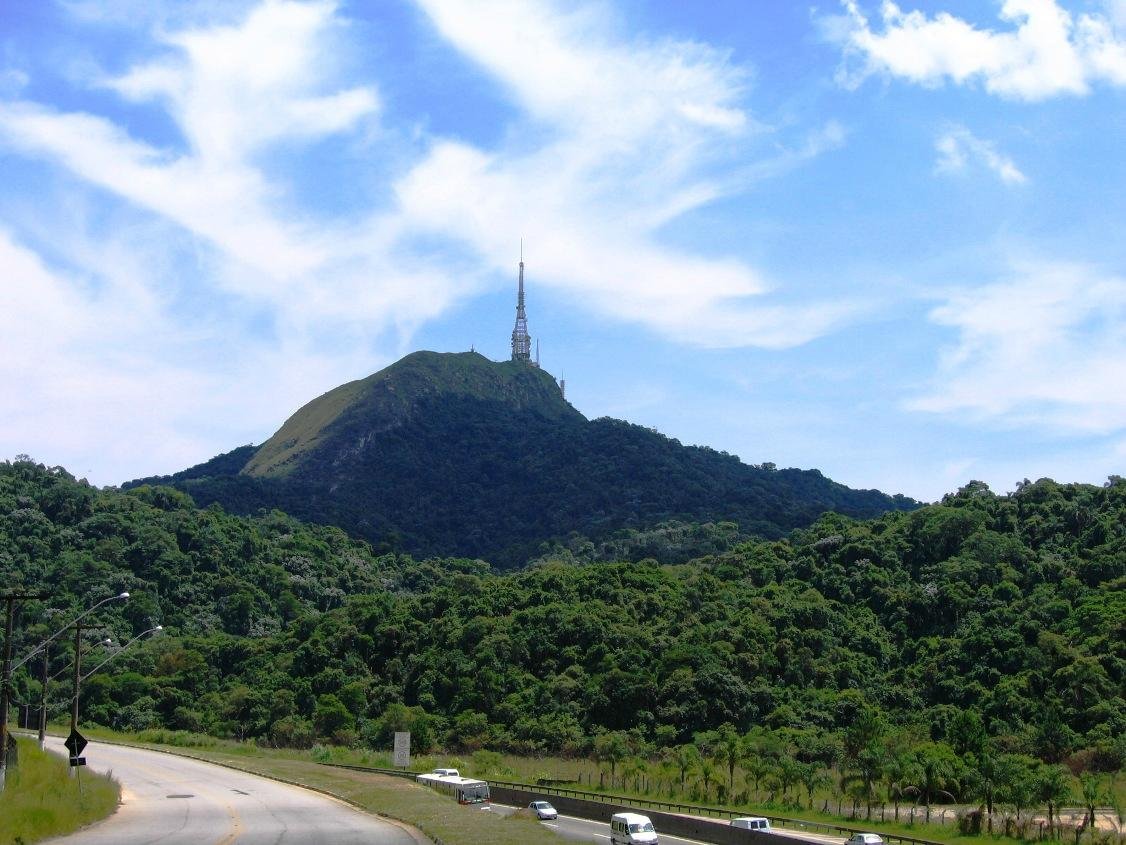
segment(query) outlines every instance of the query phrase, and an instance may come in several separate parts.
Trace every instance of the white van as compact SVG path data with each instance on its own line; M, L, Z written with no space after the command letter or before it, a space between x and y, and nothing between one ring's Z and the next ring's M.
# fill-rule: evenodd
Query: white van
M449 768L436 768L432 770L432 774L444 777L460 777L459 769Z
M611 817L611 832L610 841L611 845L656 845L658 838L652 823L647 816L628 812L615 814Z
M770 832L771 828L769 820L763 817L742 817L740 818L735 818L731 820L731 826L737 828Z

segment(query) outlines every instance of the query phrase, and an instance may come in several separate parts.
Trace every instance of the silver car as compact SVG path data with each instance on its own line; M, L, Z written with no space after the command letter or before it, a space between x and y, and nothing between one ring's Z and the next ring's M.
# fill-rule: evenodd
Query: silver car
M555 808L549 802L540 800L542 801L534 801L529 804L529 809L535 813L540 820L553 820L557 818L558 814Z
M856 833L846 841L846 845L884 845L884 839L875 833Z

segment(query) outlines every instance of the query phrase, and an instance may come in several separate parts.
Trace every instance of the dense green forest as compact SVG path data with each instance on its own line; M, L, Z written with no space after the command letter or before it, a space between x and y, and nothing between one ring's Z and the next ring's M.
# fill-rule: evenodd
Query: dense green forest
M814 471L745 465L737 457L706 448L686 446L653 430L610 418L588 420L566 402L549 373L510 362L492 362L478 354L417 352L364 380L343 385L301 408L262 447L245 446L172 476L127 484L169 484L187 492L203 507L215 501L230 513L251 514L275 508L305 520L336 525L384 550L422 555L482 557L499 567L517 567L538 554L541 542L566 539L573 531L601 542L623 529L648 530L672 518L695 523L733 521L748 536L779 538L830 510L862 518L919 505L913 500L872 490L853 490Z
M23 605L16 654L47 634L52 622L125 588L134 598L102 608L92 639L109 633L120 641L161 621L167 633L127 652L85 684L81 718L126 730L161 726L305 746L320 740L383 748L394 728L411 727L417 746L623 756L691 746L721 758L724 736L735 735L799 766L837 765L872 789L898 747L919 750L913 761L939 760L929 790L963 791L971 780L950 773L986 759L1064 761L1078 771L1116 771L1126 754L1126 480L1114 477L1104 487L1025 481L1011 495L996 495L976 481L932 506L860 521L832 513L780 540L747 540L735 524L669 524L643 532L625 530L599 543L578 536L540 549L535 561L515 572L495 572L485 561L381 555L337 529L302 523L277 511L257 517L233 516L169 488L97 490L59 469L19 460L0 465L0 575L8 586L51 591L52 601ZM37 682L20 670L16 697L35 699ZM51 671L65 669L69 646L60 642ZM794 768L786 789L799 790ZM66 611L50 619L47 606Z

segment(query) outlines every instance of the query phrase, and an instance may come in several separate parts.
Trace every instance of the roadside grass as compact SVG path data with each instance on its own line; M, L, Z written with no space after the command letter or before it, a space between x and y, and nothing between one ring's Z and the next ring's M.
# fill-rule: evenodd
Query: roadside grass
M0 795L0 845L27 845L53 836L64 835L111 815L117 808L120 796L120 785L112 778L84 771L74 778L69 775L69 766L64 758L40 750L37 742L18 739L18 765L7 773L6 787Z

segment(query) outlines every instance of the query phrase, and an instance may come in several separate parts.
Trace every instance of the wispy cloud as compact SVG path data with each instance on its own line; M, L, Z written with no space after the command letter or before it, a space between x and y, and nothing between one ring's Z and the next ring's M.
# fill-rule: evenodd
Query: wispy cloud
M788 300L785 289L743 261L666 245L667 227L683 215L843 144L844 130L836 124L795 129L790 141L766 134L747 109L750 72L707 44L626 34L601 5L484 0L471 6L442 0L416 0L444 42L479 66L513 107L509 130L493 148L385 123L390 119L376 82L350 79L341 59L358 49L350 22L330 0L265 0L257 4L193 6L191 12L128 0L106 5L75 0L68 4L81 24L128 34L135 61L112 73L82 59L89 103L85 111L33 98L41 90L21 71L9 74L0 107L0 149L40 162L57 177L62 206L86 202L99 208L87 222L101 251L91 255L58 232L28 232L43 225L7 216L0 260L7 278L58 303L57 319L103 314L118 345L94 343L95 328L70 326L49 356L35 343L13 343L4 380L16 391L32 390L19 372L46 374L37 420L83 417L101 431L128 401L136 410L160 403L141 442L153 468L171 469L240 441L217 428L196 442L175 434L190 429L193 409L184 397L227 397L235 408L256 397L255 427L280 419L305 397L365 370L385 335L403 337L498 276L508 277L521 234L538 284L551 286L582 308L696 345L787 347L822 335L854 312L847 303ZM326 155L341 156L359 173L373 159L383 159L381 180L342 212L325 207L298 190L294 175L317 173ZM160 229L160 237L144 242L116 224L122 215ZM112 312L83 298L90 288L114 293ZM42 213L21 215L48 221L63 216L45 195ZM186 312L205 312L216 322L203 335ZM104 260L133 268L116 276L98 268ZM23 433L48 427L28 418ZM227 353L200 352L211 342Z
M1016 185L1027 183L1027 178L1011 159L997 151L994 143L979 138L963 127L954 127L941 134L937 139L935 145L939 157L935 166L939 172L950 173L959 173L964 171L972 164L982 165L992 172L1005 184Z
M1117 29L1113 12L1111 16L1089 13L1075 16L1051 0L1005 0L999 14L1007 29L982 29L945 11L930 16L920 11L905 12L895 3L885 0L880 8L881 25L873 26L857 0L842 0L847 24L836 31L845 48L845 62L839 73L839 80L853 88L873 74L887 74L929 87L949 82L960 85L981 83L988 92L1009 98L1033 101L1064 95L1086 95L1093 84L1100 82L1116 86L1126 85L1126 41Z
M929 315L934 323L957 330L958 341L944 352L936 379L922 395L907 403L910 409L989 420L1004 426L1028 426L1105 434L1126 428L1126 393L1117 388L1126 369L1126 280L1081 265L1039 262L1016 266L1011 278L976 289L953 293Z
M660 228L678 216L744 186L752 170L729 152L752 143L757 126L740 105L748 75L722 52L694 42L640 40L616 35L613 26L590 9L562 12L553 3L489 0L469 6L449 0L419 0L442 35L501 82L534 120L543 143L529 150L517 140L509 150L487 151L445 140L397 186L403 212L409 224L466 240L497 268L511 264L512 232L525 232L539 281L567 291L603 314L647 325L680 341L715 346L789 346L822 334L849 312L841 304L817 303L794 305L762 298L774 285L741 261L690 255L661 245ZM839 142L844 134L833 124L808 149L785 156L811 155Z

